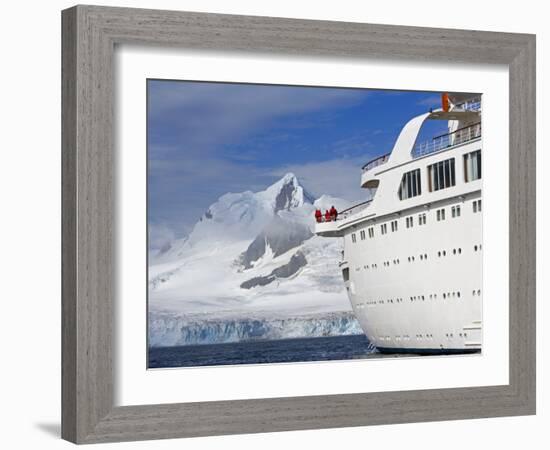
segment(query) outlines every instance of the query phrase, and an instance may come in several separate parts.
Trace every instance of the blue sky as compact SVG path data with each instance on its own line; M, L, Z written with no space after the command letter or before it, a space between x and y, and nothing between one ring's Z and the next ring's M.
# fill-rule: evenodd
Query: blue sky
M366 193L359 186L361 166L370 159L390 151L403 125L414 116L440 106L440 93L262 85L193 82L164 80L148 80L148 217L151 248L158 248L168 240L186 235L204 211L224 193L262 190L290 171L294 172L307 190L316 196L328 194L356 201L363 199ZM435 120L431 127L423 130L420 140L443 132L446 123Z

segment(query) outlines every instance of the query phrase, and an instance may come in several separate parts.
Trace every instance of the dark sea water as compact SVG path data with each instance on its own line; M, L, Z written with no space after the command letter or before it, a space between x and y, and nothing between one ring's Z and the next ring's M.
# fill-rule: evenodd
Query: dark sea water
M259 341L252 341L236 343L212 344L149 348L148 368L187 367L200 366L248 364L316 361L343 360L367 358L376 356L376 351L364 335L345 336Z

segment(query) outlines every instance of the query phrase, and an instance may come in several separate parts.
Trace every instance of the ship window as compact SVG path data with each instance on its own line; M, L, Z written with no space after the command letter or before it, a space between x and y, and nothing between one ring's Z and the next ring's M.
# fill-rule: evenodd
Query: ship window
M452 213L452 217L455 218L455 217L459 217L461 213L461 209L460 205L456 205L451 208Z
M421 190L420 169L416 169L403 174L398 193L400 199L403 200L420 195L421 194Z
M352 233L351 237L352 243L356 243L356 234L354 233Z
M398 230L398 222L399 221L395 220L391 222L391 231L394 232Z
M360 236L361 240L365 240L366 235L365 230L361 230L360 232Z
M424 213L420 214L419 213L418 219L419 225L422 225L426 224L426 214Z
M386 234L387 232L387 224L382 224L381 227L381 234Z
M474 201L473 202L473 212L475 213L477 212L481 212L481 200L476 200Z
M464 161L464 174L465 182L473 181L481 178L481 149L473 152L463 155Z
M374 227L370 227L368 230L369 238L373 238L374 236Z
M347 281L349 281L349 268L344 268L342 271L343 280L346 282Z
M429 180L429 191L435 191L450 187L455 185L455 171L454 158L446 160L428 166Z
M406 220L406 227L408 228L412 228L414 224L413 217L411 216L412 217L407 217Z
M437 221L441 221L445 220L445 209L438 209L436 213L437 217Z

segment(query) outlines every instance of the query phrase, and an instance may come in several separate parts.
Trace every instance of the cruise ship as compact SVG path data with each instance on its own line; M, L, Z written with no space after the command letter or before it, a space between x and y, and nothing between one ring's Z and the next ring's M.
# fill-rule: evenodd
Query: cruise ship
M369 162L362 167L360 187L365 188L367 201L341 212L336 219L317 222L314 230L318 236L343 237L344 245L340 266L345 286L354 312L369 341L382 353L448 354L480 352L482 344L482 220L481 163L482 136L481 129L481 94L442 93L440 107L413 118L403 127L391 152ZM417 143L422 126L432 120L446 121L447 133Z

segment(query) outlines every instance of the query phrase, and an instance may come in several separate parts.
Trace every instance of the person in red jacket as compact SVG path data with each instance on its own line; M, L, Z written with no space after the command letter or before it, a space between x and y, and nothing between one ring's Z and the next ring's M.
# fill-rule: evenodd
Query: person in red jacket
M316 222L320 223L321 221L322 223L322 213L320 209L316 209L315 214Z
M336 221L337 219L338 213L334 206L332 206L330 210L330 212L331 220Z
M329 210L327 209L325 213L325 220L326 222L330 222L331 220L331 216Z

